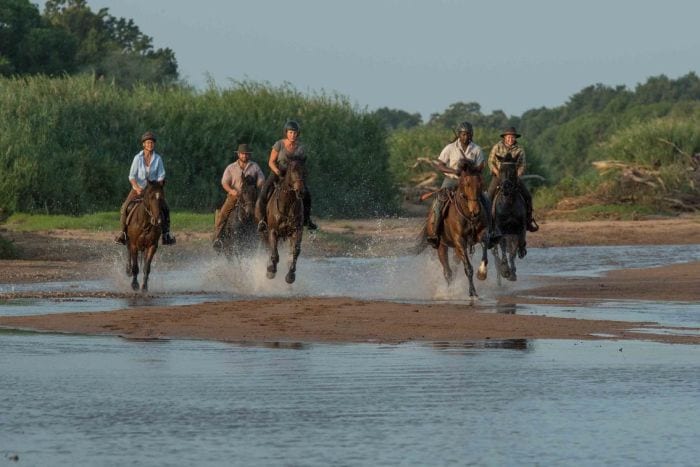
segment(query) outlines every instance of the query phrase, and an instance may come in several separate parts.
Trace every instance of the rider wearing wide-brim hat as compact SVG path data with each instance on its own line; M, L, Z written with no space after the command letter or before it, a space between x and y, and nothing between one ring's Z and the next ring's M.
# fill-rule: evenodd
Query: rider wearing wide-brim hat
M127 208L131 202L142 194L149 181L162 183L165 179L165 171L162 157L155 151L156 137L153 132L147 131L141 137L142 149L133 159L128 177L131 189L120 209L120 221L122 231L114 238L115 243L127 244L127 227L126 222ZM162 228L162 242L166 245L176 244L175 237L170 234L170 221L169 208L166 200L162 197L161 202Z
M226 167L222 176L221 185L227 195L226 199L221 207L215 224L214 243L214 248L218 250L222 248L221 235L229 217L235 208L240 193L243 187L244 181L247 176L251 176L255 178L258 189L262 187L265 179L264 175L259 165L255 162L250 160L252 150L247 143L239 144L236 152L237 160Z
M489 196L492 202L498 188L498 179L500 171L500 162L497 156L503 157L509 153L515 160L518 177L518 188L525 202L527 211L527 220L526 227L529 232L536 232L539 228L533 218L532 196L520 177L524 174L526 166L526 159L525 152L521 146L517 143L517 138L522 137L513 126L505 128L501 135L501 140L491 150L488 160L488 165L491 172L492 176L488 191Z
M299 141L300 127L299 123L293 120L288 120L283 127L283 138L275 142L272 148L269 156L268 165L271 171L262 188L258 197L255 211L256 217L259 221L258 230L262 232L267 229L267 224L265 220L266 210L268 200L271 193L272 186L283 176L283 172L286 168L288 159L293 158L297 158L301 159L305 158L305 146ZM308 184L305 183L303 195L304 218L303 223L309 230L313 230L317 229L317 225L312 221L310 216L311 208L311 195L308 188Z
M473 133L473 127L470 122L464 121L459 124L455 130L456 138L443 148L435 164L438 170L445 175L440 191L437 193L426 224L426 238L429 243L436 248L439 246L439 239L443 217L443 209L448 197L446 191L455 189L458 185L458 167L461 160L469 160L481 172L484 166L484 156L481 147L472 141ZM487 228L487 246L491 247L498 240L492 234L491 212L489 199L481 191L479 199Z

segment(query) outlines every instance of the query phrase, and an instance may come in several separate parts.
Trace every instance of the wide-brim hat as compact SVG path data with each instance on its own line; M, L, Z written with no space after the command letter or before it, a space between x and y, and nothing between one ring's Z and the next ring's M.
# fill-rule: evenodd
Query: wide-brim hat
M513 135L517 138L521 137L521 135L516 131L515 127L507 127L500 136L501 137L503 137L507 135Z
M242 143L244 144L239 144L237 149L236 153L246 153L250 154L253 152L251 148L250 148L248 144Z

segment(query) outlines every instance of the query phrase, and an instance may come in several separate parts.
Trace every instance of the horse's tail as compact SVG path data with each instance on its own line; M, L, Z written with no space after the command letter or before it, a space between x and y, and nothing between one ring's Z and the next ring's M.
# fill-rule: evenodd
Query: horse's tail
M425 220L420 230L415 239L414 244L410 249L410 253L417 255L421 254L428 246L427 237L427 220Z

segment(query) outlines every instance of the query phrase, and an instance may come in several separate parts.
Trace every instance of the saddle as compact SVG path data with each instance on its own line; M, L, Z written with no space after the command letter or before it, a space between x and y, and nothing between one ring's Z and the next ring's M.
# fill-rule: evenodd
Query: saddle
M134 211L136 206L143 202L143 198L141 197L136 197L131 201L127 207L127 211L126 224L128 226L133 216Z

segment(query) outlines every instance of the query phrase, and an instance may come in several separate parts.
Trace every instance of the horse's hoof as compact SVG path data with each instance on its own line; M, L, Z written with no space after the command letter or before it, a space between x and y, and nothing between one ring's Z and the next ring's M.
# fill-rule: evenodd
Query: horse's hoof
M145 285L141 287L141 291L144 293L146 293L148 291L148 287Z
M482 272L483 271L478 271L477 274L477 279L482 281L486 279L487 278L487 274L486 271Z
M513 273L512 275L511 273L507 279L510 281L516 281L517 279L517 275Z
M288 273L285 278L285 281L289 284L291 284L295 282L295 273Z
M276 276L276 272L267 270L266 276L268 279L272 279Z
M136 291L139 290L139 284L137 283L132 283L131 286L132 286L132 290Z

